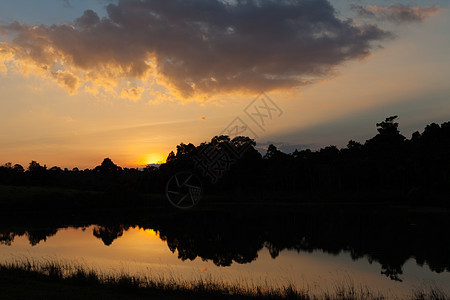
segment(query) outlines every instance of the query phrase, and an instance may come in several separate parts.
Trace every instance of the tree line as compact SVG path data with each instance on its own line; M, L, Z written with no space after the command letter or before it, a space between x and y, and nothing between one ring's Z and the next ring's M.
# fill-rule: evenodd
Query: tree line
M439 125L434 123L427 125L422 133L414 132L409 140L399 132L396 115L376 124L377 134L363 143L350 140L346 147L340 149L335 146L327 146L316 151L308 149L298 149L291 153L284 153L271 144L263 156L256 148L256 143L248 137L237 137L232 139L227 136L216 136L211 141L197 145L181 143L176 147L176 152L169 153L167 161L159 167L149 166L141 170L133 168L122 168L107 158L98 166L93 169L80 170L76 168L70 170L57 167L48 168L33 160L26 169L22 165L8 163L0 167L0 185L24 185L55 186L87 190L109 192L115 195L129 195L133 193L159 193L163 191L168 178L180 170L190 170L203 179L205 192L229 195L237 199L291 200L295 201L336 199L350 201L405 201L415 203L448 203L450 192L450 121ZM208 146L219 151L229 146L237 149L248 146L242 156L221 171L219 180L215 183L210 182L194 158L199 156Z

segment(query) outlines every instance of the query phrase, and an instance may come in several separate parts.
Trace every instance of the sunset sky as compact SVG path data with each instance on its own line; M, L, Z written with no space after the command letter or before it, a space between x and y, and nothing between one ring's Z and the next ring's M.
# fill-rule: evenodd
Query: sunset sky
M248 129L243 134L254 138L262 149L272 142L285 152L307 148L315 149L332 144L342 147L351 139L363 142L376 134L375 124L392 115L399 115L400 131L409 138L412 132L423 129L426 124L450 121L450 1L327 0L247 0L192 0L188 1L126 0L121 1L95 0L5 0L0 2L0 164L11 162L27 166L32 159L48 166L94 168L107 156L122 167L138 167L163 160L181 142L198 144L224 132L236 124ZM254 114L258 107L260 115Z

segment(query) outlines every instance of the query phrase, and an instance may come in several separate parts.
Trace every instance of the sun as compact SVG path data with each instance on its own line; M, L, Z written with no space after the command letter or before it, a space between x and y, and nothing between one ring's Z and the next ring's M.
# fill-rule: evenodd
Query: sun
M164 155L160 153L151 153L143 156L139 161L139 165L157 164L161 164L165 162L165 155Z
M148 229L140 228L139 230L143 233L150 236L158 236L159 234L159 232L152 229Z

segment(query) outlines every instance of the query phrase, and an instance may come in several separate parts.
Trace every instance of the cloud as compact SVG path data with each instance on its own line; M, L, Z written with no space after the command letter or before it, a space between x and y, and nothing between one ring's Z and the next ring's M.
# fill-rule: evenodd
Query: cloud
M90 10L86 10L81 17L77 18L74 23L77 27L82 28L89 29L89 27L92 27L100 23L100 19L99 17L94 11Z
M70 0L60 0L60 2L62 2L64 8L72 8L72 6L70 2Z
M373 24L358 25L349 20L339 19L333 6L326 0L274 0L260 1L254 0L227 2L219 0L165 1L118 0L117 4L109 4L106 8L108 17L100 18L93 10L88 10L71 24L30 26L16 22L0 27L0 31L7 34L8 40L0 43L0 53L4 59L13 57L19 69L55 79L72 93L81 88L89 89L102 88L107 91L117 88L116 94L137 97L136 91L122 90L122 84L128 80L141 81L143 86L152 80L181 97L187 98L201 94L207 95L239 91L258 92L302 86L329 74L339 65L349 60L363 58L369 55L374 44L392 36Z
M122 88L121 93L121 97L131 99L129 100L135 101L139 100L141 97L144 90L142 87L134 87L132 88Z
M353 8L361 17L374 19L379 20L384 20L396 23L422 22L428 17L439 12L441 9L439 5L435 5L427 7L412 7L407 5L399 4L392 4L388 6L369 6L365 7L358 5L354 5Z
M52 73L53 76L55 80L63 86L66 87L70 94L75 94L79 86L79 81L77 77L72 74L68 72L64 72L60 70L56 72Z

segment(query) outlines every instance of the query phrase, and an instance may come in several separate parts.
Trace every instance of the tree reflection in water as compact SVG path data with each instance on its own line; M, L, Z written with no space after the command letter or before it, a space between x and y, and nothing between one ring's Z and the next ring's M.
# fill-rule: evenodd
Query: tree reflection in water
M110 226L95 225L93 229L93 235L103 241L104 245L108 246L112 244L112 242L123 235L123 232L129 229L129 226L119 225L108 225Z
M135 222L119 218L107 222L97 223L93 229L93 235L103 241L104 245L109 246L129 229L136 227L158 231L160 239L166 242L171 252L177 251L180 260L193 260L198 257L204 260L209 260L218 266L226 267L234 263L243 264L252 262L258 258L258 252L265 247L269 250L271 256L275 259L285 250L304 252L322 251L336 256L343 251L348 252L353 260L364 258L371 262L378 262L382 265L381 273L393 280L401 280L404 263L413 257L419 266L428 265L433 272L450 271L450 235L448 231L450 219L446 213L425 214L421 213L408 213L399 209L387 211L383 209L358 210L350 209L327 209L317 208L282 210L275 209L259 211L241 209L239 212L197 211L163 215L158 215ZM11 245L16 236L26 235L33 246L55 234L60 226L36 230L23 227L19 230L0 230L0 244ZM73 224L74 227L85 227L94 223L87 222L82 224Z

